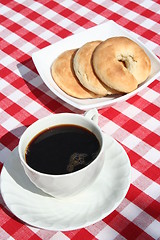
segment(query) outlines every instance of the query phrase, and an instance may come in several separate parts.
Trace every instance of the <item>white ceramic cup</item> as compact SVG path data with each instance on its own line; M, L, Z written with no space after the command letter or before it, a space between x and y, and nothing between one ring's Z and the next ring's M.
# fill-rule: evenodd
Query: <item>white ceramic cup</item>
M98 125L98 113L96 109L94 109L87 112L83 115L69 113L65 113L55 114L51 116L43 118L37 121L27 128L20 138L18 149L21 162L24 168L25 172L31 181L39 188L45 192L57 198L61 198L73 196L83 190L91 184L92 184L100 172L102 168L104 161L104 154L105 150L104 143L104 138L101 130ZM53 126L60 125L62 124L72 124L76 125L81 126L93 132L99 141L101 148L99 153L97 157L87 166L75 172L64 174L58 175L54 175L42 173L37 171L33 169L26 163L25 158L25 152L27 147L29 143L36 135L44 130ZM53 160L54 162L54 155Z

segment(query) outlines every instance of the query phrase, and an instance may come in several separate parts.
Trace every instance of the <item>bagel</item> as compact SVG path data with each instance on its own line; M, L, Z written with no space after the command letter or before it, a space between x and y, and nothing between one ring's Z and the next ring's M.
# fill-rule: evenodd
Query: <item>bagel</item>
M88 42L78 49L73 59L73 67L76 75L82 85L89 90L93 92L102 96L104 96L112 94L116 94L118 92L115 90L110 88L98 79L98 77L96 76L92 67L92 61L91 63L92 54L94 50L101 42L102 41L91 41L93 42Z
M93 66L95 72L101 81L110 87L118 91L126 93L130 92L136 89L140 83L144 82L150 74L151 68L151 63L149 58L142 48L138 44L134 42L130 39L125 37L112 37L100 43L95 49L92 56Z
M76 53L77 49L72 49L74 50L68 50L64 52L57 57L53 63L51 67L51 71L52 77L55 82L59 87L60 89L69 95L73 97L82 99L91 98L96 98L99 96L95 94L84 88L79 82L79 81L74 73L72 65L72 61L75 53Z

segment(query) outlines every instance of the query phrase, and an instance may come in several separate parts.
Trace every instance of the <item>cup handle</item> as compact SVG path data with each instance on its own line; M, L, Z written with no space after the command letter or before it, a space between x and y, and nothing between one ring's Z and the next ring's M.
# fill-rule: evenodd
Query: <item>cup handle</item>
M98 125L98 112L96 108L92 109L88 111L87 110L84 114L84 116L91 120Z

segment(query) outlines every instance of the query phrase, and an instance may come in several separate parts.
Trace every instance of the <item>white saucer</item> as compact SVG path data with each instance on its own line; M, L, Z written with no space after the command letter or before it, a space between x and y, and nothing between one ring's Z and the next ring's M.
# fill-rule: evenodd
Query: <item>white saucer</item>
M130 162L126 153L120 144L115 141L112 137L105 135L105 140L107 141L106 156L104 166L100 174L93 184L84 191L74 197L61 200L56 199L44 193L33 185L25 174L19 160L17 148L12 152L11 158L6 161L1 173L1 190L2 196L7 206L13 214L17 216L17 217L30 225L48 230L63 231L72 230L88 226L102 219L108 215L114 210L115 210L124 198L130 186L131 168Z

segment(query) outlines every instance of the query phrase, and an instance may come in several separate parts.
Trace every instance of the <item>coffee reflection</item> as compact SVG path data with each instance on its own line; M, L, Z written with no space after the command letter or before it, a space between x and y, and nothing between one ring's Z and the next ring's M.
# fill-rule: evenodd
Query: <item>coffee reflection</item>
M56 175L61 174L65 174L77 171L83 168L93 161L96 158L100 151L100 144L96 136L92 132L87 129L80 126L69 124L61 125L52 127L41 132L32 139L26 148L25 157L27 163L30 167L39 172L47 174L52 174Z

